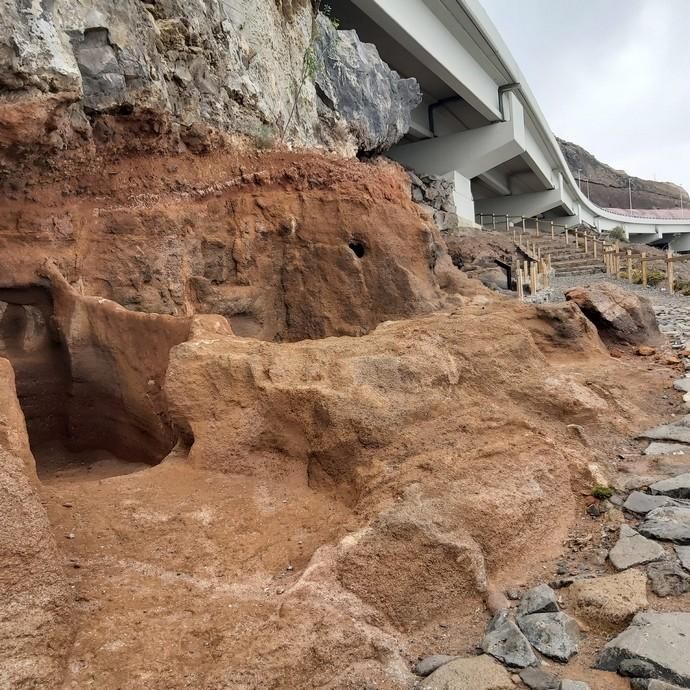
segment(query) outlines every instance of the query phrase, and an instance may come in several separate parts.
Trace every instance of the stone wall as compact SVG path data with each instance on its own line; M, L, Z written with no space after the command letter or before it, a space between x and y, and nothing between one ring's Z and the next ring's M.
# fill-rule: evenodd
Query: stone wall
M454 200L454 187L452 181L436 175L424 175L420 176L408 169L412 187L412 200L421 205L430 212L439 230L447 232L460 228Z

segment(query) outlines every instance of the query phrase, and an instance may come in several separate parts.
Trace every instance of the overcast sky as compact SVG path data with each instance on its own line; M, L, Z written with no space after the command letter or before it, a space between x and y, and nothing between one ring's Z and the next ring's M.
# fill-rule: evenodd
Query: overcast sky
M480 0L514 56L555 134L584 147L602 161L640 177L678 183L690 191L690 0Z

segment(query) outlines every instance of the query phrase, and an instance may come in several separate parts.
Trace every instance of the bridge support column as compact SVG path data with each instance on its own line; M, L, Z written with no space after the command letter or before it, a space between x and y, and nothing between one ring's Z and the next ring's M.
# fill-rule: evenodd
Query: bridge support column
M452 171L442 176L453 184L453 196L456 209L456 213L460 219L470 224L474 224L475 212L470 180L456 171Z
M475 215L473 199L470 186L470 180L525 152L525 128L523 107L514 94L507 93L503 95L505 121L473 129L393 147L388 155L395 160L421 174L439 175L455 181L455 200L458 216L473 221Z

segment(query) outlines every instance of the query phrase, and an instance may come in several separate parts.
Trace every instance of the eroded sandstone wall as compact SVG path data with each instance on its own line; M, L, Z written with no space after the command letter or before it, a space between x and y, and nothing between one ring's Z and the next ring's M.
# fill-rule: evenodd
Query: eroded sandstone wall
M59 688L72 636L72 626L70 618L71 596L51 528L38 490L34 465L23 416L15 392L13 369L8 361L0 357L0 565L0 688Z
M382 321L437 309L464 278L452 265L438 231L410 200L406 174L395 163L346 161L313 154L226 152L197 157L189 156L101 158L15 179L16 189L0 199L0 250L4 259L0 285L7 288L33 284L46 256L55 262L65 279L83 294L110 299L133 311L185 316L194 313L214 313L226 316L237 334L267 340L295 340L336 335L362 335Z

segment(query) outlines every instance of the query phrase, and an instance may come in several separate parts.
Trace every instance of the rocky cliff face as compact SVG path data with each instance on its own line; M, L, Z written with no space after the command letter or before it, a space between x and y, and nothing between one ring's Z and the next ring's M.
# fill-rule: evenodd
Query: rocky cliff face
M410 178L399 165L373 157L403 135L418 94L414 81L402 80L351 32L340 32L303 0L5 2L0 5L0 550L0 688L152 689L414 688L413 661L429 652L474 654L491 611L508 604L501 591L553 572L592 483L585 466L611 456L636 418L657 416L668 400L648 397L660 385L647 363L612 362L595 329L574 303L536 307L507 301L458 271L431 216L410 198ZM414 177L414 194L446 228L457 222L446 180ZM503 248L497 240L465 246L457 233L451 254L456 264L484 269Z
M687 192L681 186L667 182L658 182L630 176L624 171L617 170L602 162L583 148L573 143L558 139L561 149L573 175L577 179L579 169L582 180L589 179L589 192L591 200L598 205L605 208L619 208L624 209L629 207L628 181L630 178L633 198L633 209L669 209L679 207L682 196L684 208L688 208L690 199ZM582 186L583 192L587 193L587 185L583 181Z
M384 150L400 138L409 128L409 111L421 100L415 80L402 80L381 61L375 48L360 43L353 31L338 32L325 17L315 18L310 2L273 2L250 0L201 4L183 0L159 0L149 3L138 0L84 2L68 0L58 3L29 3L5 1L0 19L0 149L26 153L35 143L58 149L89 141L128 144L134 136L138 146L160 144L161 139L194 149L209 146L209 130L250 136L265 148L280 142L303 146L317 146L344 152Z

